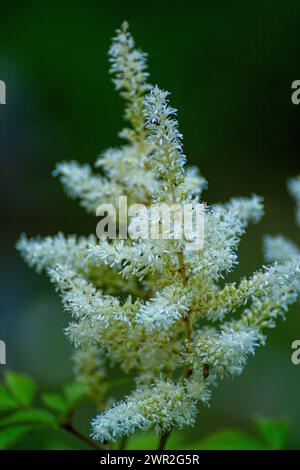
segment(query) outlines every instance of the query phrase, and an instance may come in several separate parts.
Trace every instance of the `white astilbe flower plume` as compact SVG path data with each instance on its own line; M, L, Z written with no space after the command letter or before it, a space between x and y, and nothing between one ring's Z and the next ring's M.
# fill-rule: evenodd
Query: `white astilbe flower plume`
M28 264L39 272L46 268L53 267L58 264L68 265L78 270L86 271L88 263L86 252L87 248L92 246L96 241L96 237L92 235L88 237L77 237L73 235L66 237L61 233L55 236L42 238L43 237L38 237L31 239L27 239L26 235L22 235L20 239L17 243L17 247Z
M93 174L90 166L86 164L84 165L80 165L74 161L69 162L64 162L57 165L53 175L58 176L61 182L64 186L66 192L71 198L80 200L80 205L86 209L90 213L95 213L96 209L99 204L99 200L104 199L111 202L115 202L116 194L120 194L122 190L121 186L116 182L110 183L104 178L99 175Z
M181 429L188 424L193 426L196 416L196 408L197 402L201 400L205 402L207 398L205 391L205 386L203 382L201 388L197 388L198 397L189 393L185 386L176 384L170 381L160 381L150 387L142 387L134 392L122 402L95 418L92 422L93 432L93 436L102 442L109 441L114 441L117 437L132 434L137 430L141 430L145 431L153 426L159 432L166 432L173 428Z
M267 262L272 262L277 261L281 263L285 263L294 260L300 260L300 246L296 246L298 245L286 237L281 235L274 236L266 235L264 238L264 252L265 258ZM300 176L289 180L288 183L288 189L291 195L296 201L296 220L299 226L300 224Z
M149 157L149 162L151 167L158 177L163 179L165 183L162 188L169 196L173 194L168 191L175 189L173 188L184 180L184 168L186 160L182 147L182 134L180 134L177 121L175 118L177 110L169 106L167 97L170 93L160 90L156 85L146 97L144 103L145 109L146 127L149 133L147 141L150 144L151 150Z
M271 262L275 261L284 262L291 260L300 255L300 250L295 243L283 236L277 235L279 236L265 236L264 241L264 245L265 255L266 261Z
M193 359L197 362L208 364L213 373L222 377L227 373L233 375L237 375L241 374L249 356L254 355L255 349L258 345L259 333L253 328L236 325L230 324L224 326L220 333L213 329L200 330L195 338L195 351Z
M88 249L88 256L90 260L94 265L98 265L102 263L112 268L115 268L126 278L132 275L142 278L150 272L160 272L164 271L165 265L164 261L168 258L170 254L161 243L150 240L144 240L130 244L126 244L123 240L115 243L110 243L105 240L101 240L97 246L90 245Z
M240 374L258 346L265 344L267 328L273 328L279 318L285 318L289 307L298 298L300 291L300 249L283 237L265 238L266 261L273 263L236 282L226 282L225 276L238 265L238 247L249 225L260 221L264 211L262 198L258 196L236 197L223 204L207 205L202 202L202 194L207 184L196 168L187 166L176 110L169 105L169 93L149 84L146 55L136 46L126 21L116 33L109 54L114 84L124 100L127 127L119 134L125 141L120 147L106 149L97 159L94 170L88 165L72 161L58 164L55 171L70 197L78 199L81 206L94 215L99 204L112 204L118 213L119 196L127 196L129 204L142 204L145 209L143 221L147 223L154 204L161 203L183 207L188 203L193 211L201 204L204 211L204 241L193 250L189 249L194 240L193 221L188 222L189 232L179 238L179 212L174 216L172 228L162 228L163 235L177 235L173 237L133 237L125 239L97 240L96 236L66 236L60 233L51 237L28 239L24 234L16 245L26 262L40 272L45 271L61 297L63 306L71 317L65 332L74 349L73 360L76 379L85 384L99 413L92 421L92 436L104 443L140 431L155 429L161 436L164 444L170 430L194 425L200 404L210 400L210 383L215 383L224 376ZM109 407L115 395L110 385L112 368L128 375L133 390L122 400ZM300 213L300 181L298 177L290 182L289 187ZM135 228L139 215L134 213L128 222L129 232ZM154 219L156 229L162 224L161 215Z
M156 293L156 295L141 307L137 314L137 321L144 326L146 330L150 332L161 328L166 329L175 322L175 321L185 317L189 309L189 307L192 297L191 293L187 292L180 286L171 285L167 287L160 292Z
M297 177L289 180L288 183L288 188L291 195L295 200L296 204L296 219L299 226L300 224L300 176Z
M143 101L144 95L151 87L147 82L149 75L147 71L147 54L136 48L134 39L128 30L129 26L126 20L117 31L117 35L113 39L111 47L109 51L109 59L111 64L110 73L114 76L113 81L120 94L125 100L125 117L131 123L132 128L123 130L120 134L123 137L134 143L144 138Z
M242 198L242 197L230 199L228 203L224 205L231 210L230 211L236 214L241 222L243 224L247 227L250 223L256 223L260 221L264 214L263 198L253 194L250 198Z

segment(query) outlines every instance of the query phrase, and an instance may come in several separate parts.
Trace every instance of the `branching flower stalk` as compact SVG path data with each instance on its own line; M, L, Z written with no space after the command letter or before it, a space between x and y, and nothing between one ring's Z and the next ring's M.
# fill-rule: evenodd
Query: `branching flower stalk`
M233 198L229 202L206 207L204 246L197 250L189 250L190 239L185 236L180 239L97 240L96 236L80 237L59 235L28 240L23 234L17 247L29 265L40 271L46 271L62 298L64 307L72 316L65 333L74 346L75 375L86 384L100 412L92 421L92 437L101 442L111 442L139 431L153 429L161 435L160 448L164 447L171 431L194 425L200 404L209 402L212 384L224 376L241 374L248 359L265 340L265 329L274 327L278 317L283 315L299 294L300 260L298 251L284 264L271 264L237 283L225 283L223 279L238 263L237 252L239 243L249 224L259 222L263 214L263 199L253 194L250 198ZM94 214L99 203L118 203L119 196L125 195L131 203L142 203L149 207L154 203L198 204L207 182L195 168L187 167L175 109L169 105L168 93L148 83L146 55L137 48L125 22L117 32L110 50L111 70L116 88L125 100L125 117L130 125L119 134L126 142L122 147L106 150L95 163L101 172L94 172L89 165L67 162L58 164L55 171L70 196L77 199L87 211ZM107 374L111 367L120 368L123 372L135 374L135 389L121 401L109 406L106 386Z

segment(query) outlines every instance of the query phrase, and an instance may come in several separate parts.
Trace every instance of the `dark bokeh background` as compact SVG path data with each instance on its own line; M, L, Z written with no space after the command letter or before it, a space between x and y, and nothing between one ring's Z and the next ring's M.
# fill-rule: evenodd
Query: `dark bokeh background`
M120 143L116 136L122 125L122 104L115 92L108 76L107 52L114 30L124 19L128 20L138 44L149 53L152 81L172 92L172 105L179 107L179 117L189 163L197 164L209 182L206 198L209 203L223 201L234 195L248 195L254 192L265 197L266 216L259 226L250 229L240 248L240 265L231 278L250 273L262 264L261 240L264 233L283 233L300 242L300 233L294 224L293 205L286 192L286 178L300 173L298 132L300 120L300 108L291 104L291 82L300 78L299 30L300 10L299 0L215 1L154 2L116 1L12 1L1 0L0 55L0 78L7 84L7 104L0 107L1 195L1 295L0 338L6 341L8 367L31 373L46 387L58 386L71 376L68 345L62 333L68 319L45 277L38 276L23 263L13 247L21 231L28 234L83 233L95 232L95 221L65 196L59 184L51 175L55 162L70 158L92 163L101 150ZM292 445L300 447L299 406L300 368L291 364L291 342L300 336L300 304L290 311L288 320L270 333L267 347L259 351L241 377L224 381L215 392L211 408L201 413L198 427L192 432L201 435L225 426L248 426L249 418L257 414L273 417L288 416L292 424Z

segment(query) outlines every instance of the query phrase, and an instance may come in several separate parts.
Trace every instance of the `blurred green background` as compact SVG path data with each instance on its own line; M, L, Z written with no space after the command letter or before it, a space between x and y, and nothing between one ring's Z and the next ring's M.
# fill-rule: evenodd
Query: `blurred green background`
M291 82L300 78L299 29L300 11L299 0L258 0L249 2L227 1L142 2L89 0L85 1L1 0L0 77L7 85L7 104L0 107L1 192L2 212L1 237L1 289L0 338L6 341L8 367L35 375L43 387L54 388L72 377L68 345L62 332L68 320L57 297L45 278L37 275L26 266L15 251L14 245L21 232L44 235L58 232L87 234L95 231L95 220L84 213L75 202L66 198L59 183L50 176L56 162L67 158L92 163L101 150L120 143L116 134L122 127L122 102L116 94L108 76L107 51L115 29L126 18L138 44L148 52L152 82L172 92L171 104L179 109L179 119L189 163L197 164L210 184L204 196L208 203L224 201L232 196L258 193L266 199L266 216L259 226L250 229L240 248L240 265L229 278L235 279L242 274L249 274L263 263L261 240L264 233L284 233L300 243L300 233L294 223L294 207L286 192L286 178L300 173L299 138L300 107L291 104ZM260 350L241 377L224 381L215 391L210 409L201 409L198 426L187 435L192 440L224 427L249 428L249 419L258 414L273 418L288 417L292 426L290 446L300 449L300 367L291 364L291 342L300 338L300 304L290 310L287 322L279 322L278 328L270 333L266 348Z

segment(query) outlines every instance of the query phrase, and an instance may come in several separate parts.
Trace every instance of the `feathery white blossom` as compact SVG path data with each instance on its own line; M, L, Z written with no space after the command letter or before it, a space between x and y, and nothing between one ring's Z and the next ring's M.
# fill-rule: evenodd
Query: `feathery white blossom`
M175 189L176 197L176 201L178 198L178 193L184 196L188 199L194 196L200 196L203 190L207 188L207 182L205 178L201 175L197 167L191 166L186 168L184 179L182 183Z
M275 320L280 316L284 319L289 306L295 302L300 292L300 259L297 258L283 264L275 263L267 268L262 272L255 273L246 284L248 284L247 288L247 296L251 295L252 304L244 310L242 319L246 324L263 329L264 328L272 328L276 325Z
M206 214L204 220L204 246L199 256L192 256L191 264L194 272L206 272L215 280L224 273L230 272L238 262L238 257L236 251L242 236L245 232L245 229L249 223L257 223L263 215L263 211L262 198L255 195L250 198L233 198L226 205L215 204Z
M86 386L89 395L99 408L103 406L103 402L107 391L107 385L105 380L107 373L106 368L104 351L97 345L93 345L82 349L76 349L73 354L74 371L79 382Z
M288 188L290 193L295 200L296 202L296 219L298 224L300 225L300 176L298 176L298 177L290 179L288 182Z
M136 48L134 40L128 29L128 22L123 22L120 29L116 31L117 35L113 40L109 53L111 65L110 71L114 76L113 81L117 89L126 101L125 110L125 117L132 124L132 128L123 130L120 135L130 141L133 142L144 138L143 102L144 93L152 87L147 82L148 76L146 59L147 54Z
M245 228L236 214L228 209L220 206L215 206L205 214L204 224L204 232L205 232L203 249L198 254L190 253L192 270L196 273L205 272L215 280L224 273L231 271L238 261L236 250L242 236L245 232Z
M165 247L160 241L152 240L144 240L130 244L126 244L124 240L110 243L105 240L101 240L97 245L91 245L88 250L88 255L91 262L96 265L100 265L103 263L111 268L115 267L125 278L132 275L142 278L149 272L162 272L165 267L164 261L169 255L169 254Z
M300 295L300 248L282 237L266 238L265 248L268 261L278 261L235 283L219 281L238 264L237 250L241 239L250 223L257 223L263 215L263 199L255 195L249 198L233 198L226 203L204 208L204 243L200 250L189 250L191 237L186 235L180 239L145 239L141 236L134 239L96 241L95 237L56 236L29 240L23 235L17 245L27 263L39 271L45 270L61 296L64 307L72 318L65 331L74 348L75 372L79 380L87 385L90 394L99 409L104 409L110 398L106 396L106 377L108 369L116 366L126 373L131 372L135 377L136 389L122 401L96 416L92 423L94 439L106 442L137 431L153 428L162 433L194 424L200 402L206 403L210 397L209 384L225 374L240 374L248 359L265 340L265 329L274 327L278 317L285 317L287 309ZM113 203L117 209L119 195L127 195L129 203L136 202L147 206L145 217L148 221L151 206L156 202L198 205L207 181L193 168L186 167L181 135L176 117L177 111L169 105L168 92L149 85L145 54L136 48L126 22L116 33L109 55L114 82L125 102L125 116L130 126L119 134L128 141L124 146L103 152L96 162L102 174L93 173L90 166L73 162L59 164L55 172L71 197L79 199L81 205L94 214L100 203ZM300 217L300 177L289 182L290 191L296 200ZM158 227L161 221L158 216L155 223ZM235 312L235 320L229 316Z
M182 286L171 285L156 293L155 297L146 302L137 313L137 321L143 325L147 331L151 332L161 328L166 329L176 321L185 317L188 311L192 296L189 292L185 292Z
M17 248L31 268L32 266L39 272L46 268L53 267L58 264L64 264L81 271L86 271L88 262L86 251L88 247L95 243L96 237L91 234L88 238L82 237L77 237L73 235L66 237L60 232L56 236L40 237L29 239L23 234L17 244Z
M102 168L111 181L117 181L123 188L123 190L129 198L129 202L145 202L153 193L159 189L160 185L158 181L150 171L145 171L145 165L147 158L147 148L143 153L139 145L130 145L115 149L109 149L101 155L95 165Z
M254 194L248 198L242 197L234 198L230 199L226 206L228 209L237 215L241 223L246 226L250 223L257 223L260 221L264 214L263 198Z
M287 239L286 237L277 235L279 236L264 236L264 252L266 261L271 262L276 261L281 262L285 262L291 260L296 257L300 255L300 250L295 243Z
M55 171L53 172L54 176L58 176L61 182L64 186L66 192L71 198L80 200L80 205L85 208L89 212L95 214L97 207L101 201L116 203L118 196L122 194L122 187L116 182L110 182L99 175L92 174L91 168L88 164L80 165L74 161L70 162L64 162L57 165Z
M145 108L146 128L149 134L147 141L152 148L149 158L150 163L153 170L159 177L167 181L166 186L166 190L172 188L183 181L184 169L186 158L183 153L182 144L182 134L180 134L177 121L174 117L177 113L176 109L169 106L167 97L169 93L160 89L156 85L146 97L144 103Z
M208 364L212 372L222 377L227 373L233 375L237 375L241 374L249 356L253 355L256 347L258 346L258 332L254 328L240 326L235 328L225 325L220 333L213 329L200 330L195 340L195 356L201 365Z
M290 266L294 261L298 266L300 258L300 248L293 242L287 238L281 235L273 236L268 235L264 237L264 255L267 262L272 262L276 261L280 263L289 263L286 265ZM296 178L290 179L288 182L288 188L290 193L296 201L296 220L300 225L300 175Z
M184 385L175 384L170 381L159 381L150 388L142 387L134 392L123 401L97 417L92 421L93 433L93 437L103 442L108 441L114 441L117 437L129 435L138 430L146 430L153 426L159 432L164 432L174 428L181 429L186 426L194 424L196 415L196 402L202 399L207 400L207 394L204 393L205 388L203 383L202 389L203 397L198 395L197 399L186 392Z

